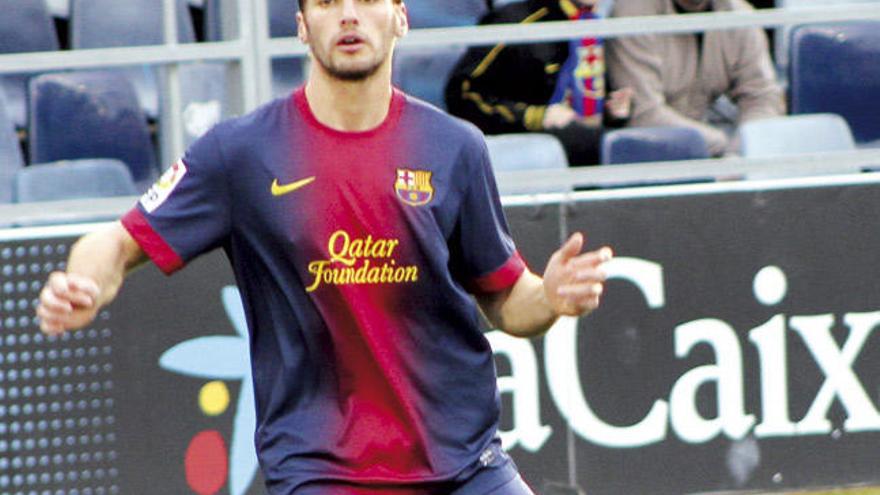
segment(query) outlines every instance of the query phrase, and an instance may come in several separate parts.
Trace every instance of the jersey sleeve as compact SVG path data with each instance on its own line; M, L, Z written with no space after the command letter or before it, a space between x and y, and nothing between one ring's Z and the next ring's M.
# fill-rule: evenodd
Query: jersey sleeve
M224 165L218 139L213 130L193 144L182 159L167 169L156 183L143 195L135 206L121 220L123 225L143 250L162 271L169 274L179 269L192 259L223 244L230 231L230 198Z
M456 273L463 285L473 292L482 293L490 293L507 289L515 283L526 268L525 262L517 250L511 237L501 204L485 141L480 138L478 151L469 155L468 182L460 208L457 231L451 251Z

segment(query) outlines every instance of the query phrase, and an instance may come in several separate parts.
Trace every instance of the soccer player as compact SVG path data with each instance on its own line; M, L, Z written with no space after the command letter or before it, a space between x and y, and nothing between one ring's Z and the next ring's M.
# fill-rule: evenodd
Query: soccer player
M528 270L508 234L483 139L477 129L391 87L391 56L396 40L408 31L406 8L401 0L301 0L298 18L300 39L309 45L314 64L307 83L288 98L276 100L241 118L221 123L191 147L116 225L81 238L72 249L66 271L51 274L37 309L43 331L52 334L87 325L117 294L126 272L149 257L163 272L172 273L200 254L221 246L228 255L244 300L249 329L257 414L256 447L268 489L273 495L374 494L515 495L532 494L498 441L499 402L492 352L480 329L480 309L492 324L516 336L534 336L548 329L559 315L580 315L597 308L605 276L601 265L612 257L609 248L580 254L584 238L576 233L550 258L543 279Z

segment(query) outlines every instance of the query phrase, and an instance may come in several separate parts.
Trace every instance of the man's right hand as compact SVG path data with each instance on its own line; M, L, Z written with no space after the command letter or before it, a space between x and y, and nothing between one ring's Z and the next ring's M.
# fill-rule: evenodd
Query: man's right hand
M575 120L579 118L579 116L571 107L566 104L560 103L548 105L545 111L543 123L544 129L550 129L561 128L566 126Z
M93 321L99 309L98 300L100 290L97 283L91 278L80 275L62 272L53 272L41 292L39 304L36 313L40 320L40 330L49 335L57 335L69 330L84 327Z

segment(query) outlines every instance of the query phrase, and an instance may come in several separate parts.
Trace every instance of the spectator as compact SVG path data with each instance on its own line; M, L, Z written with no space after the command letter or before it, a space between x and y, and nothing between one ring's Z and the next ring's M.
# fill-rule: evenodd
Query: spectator
M588 37L567 42L507 46L503 43L490 47L472 47L462 58L454 70L446 89L446 104L450 112L474 123L488 134L527 132L545 132L555 135L562 142L571 164L586 165L598 163L603 124L609 126L622 126L629 114L631 89L613 91L606 97L604 46L602 39ZM611 2L595 0L528 0L504 5L483 18L480 24L521 23L599 18L610 10Z
M705 138L712 154L716 156L737 151L737 147L723 130L705 122L706 114L716 99L725 94L737 106L739 123L751 120L782 115L785 111L783 91L776 81L765 34L759 27L678 35L648 35L623 37L608 42L609 73L618 84L628 85L634 88L631 126L686 126L698 129ZM709 11L739 11L753 9L745 0L643 0L616 3L613 16L671 15Z

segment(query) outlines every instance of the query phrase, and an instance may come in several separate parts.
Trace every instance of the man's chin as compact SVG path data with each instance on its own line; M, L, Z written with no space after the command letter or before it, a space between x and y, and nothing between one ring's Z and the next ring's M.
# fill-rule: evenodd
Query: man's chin
M336 79L348 82L357 82L365 80L377 72L381 64L370 65L372 66L360 67L328 67L327 72Z
M351 70L333 70L329 71L330 75L335 79L348 82L359 82L365 80L375 73L375 71L365 70L358 70L355 69Z

